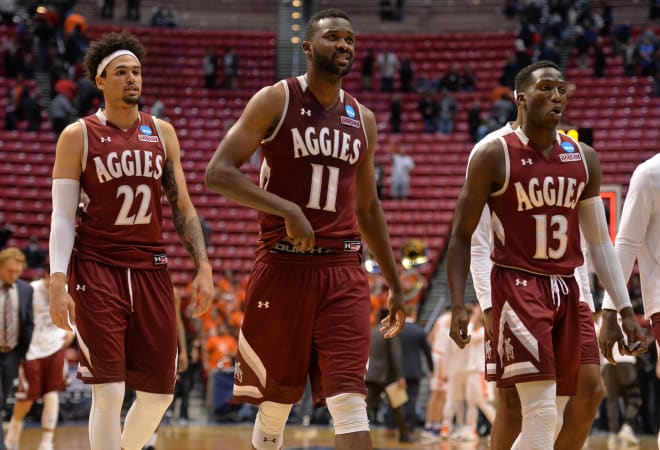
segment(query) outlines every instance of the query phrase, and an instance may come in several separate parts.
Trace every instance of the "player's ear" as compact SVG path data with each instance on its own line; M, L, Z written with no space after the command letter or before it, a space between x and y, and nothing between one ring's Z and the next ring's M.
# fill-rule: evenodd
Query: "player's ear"
M303 51L306 55L310 55L311 53L311 43L308 41L303 41L301 45Z

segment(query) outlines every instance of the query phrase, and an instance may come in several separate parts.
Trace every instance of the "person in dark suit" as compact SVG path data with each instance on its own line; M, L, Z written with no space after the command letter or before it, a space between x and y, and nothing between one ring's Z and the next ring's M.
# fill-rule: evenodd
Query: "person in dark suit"
M371 334L368 367L365 379L368 392L366 401L369 420L374 423L377 418L381 395L387 386L392 383L397 382L405 387L405 379L402 365L403 361L401 341L398 336L386 339L379 330L381 321L388 315L388 310L384 309L380 311L376 326L372 330ZM391 408L392 417L399 431L399 442L412 442L404 417L403 405Z
M32 301L33 297L33 288L19 277L26 267L26 258L19 248L10 247L0 251L0 393L0 410L4 408L8 394L13 387L13 381L18 375L19 362L24 359L30 343L34 326ZM0 450L5 450L3 430L0 426Z
M417 423L417 401L419 393L420 381L425 375L422 365L421 355L424 354L427 370L432 373L433 367L432 351L425 332L423 328L415 322L415 306L411 305L406 308L406 323L399 336L401 343L403 372L406 382L406 388L408 396L408 400L404 405L404 415L408 432L412 434Z

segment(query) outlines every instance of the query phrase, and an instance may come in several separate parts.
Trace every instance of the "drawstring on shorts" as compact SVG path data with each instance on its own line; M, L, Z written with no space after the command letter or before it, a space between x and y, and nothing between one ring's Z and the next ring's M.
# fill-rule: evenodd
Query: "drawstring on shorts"
M561 303L561 294L566 295L570 292L568 286L564 280L562 276L550 276L550 282L551 292L553 303L558 310Z

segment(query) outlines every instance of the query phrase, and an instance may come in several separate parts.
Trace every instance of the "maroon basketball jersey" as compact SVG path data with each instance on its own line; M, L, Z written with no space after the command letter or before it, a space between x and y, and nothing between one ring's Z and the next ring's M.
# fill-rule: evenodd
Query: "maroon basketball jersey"
M507 169L507 178L502 188L491 195L488 203L491 210L494 239L492 258L495 264L545 275L573 275L574 268L582 264L583 258L580 243L578 212L577 206L588 179L586 163L578 143L569 137L559 133L550 154L546 157L529 145L529 138L519 129L500 138L504 145Z
M80 182L81 188L89 197L89 205L82 211L80 224L77 228L76 249L78 258L95 260L113 266L139 268L152 268L166 264L167 260L162 236L161 181L166 154L160 130L152 116L141 112L138 120L125 132L108 121L101 110L80 120L84 133L83 169Z
M367 140L358 102L351 96L342 90L337 104L327 110L319 103L309 88L304 76L282 80L286 93L286 102L280 121L271 136L262 142L262 162L259 187L300 205L315 231L316 245L332 250L343 251L345 242L360 240L355 211L355 190L357 170L367 150ZM286 236L284 220L278 216L260 213L261 248L268 248Z

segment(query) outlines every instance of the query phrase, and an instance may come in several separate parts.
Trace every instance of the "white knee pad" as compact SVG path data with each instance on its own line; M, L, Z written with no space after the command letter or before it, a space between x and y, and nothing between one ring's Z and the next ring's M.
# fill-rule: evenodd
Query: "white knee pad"
M522 422L522 429L520 437L520 450L544 450L553 448L557 419L556 384L552 381L523 382L516 385L521 402Z
M364 396L356 393L346 393L326 398L326 403L333 420L335 430L335 434L345 434L364 431L369 431L369 423Z
M127 450L141 450L158 426L167 408L173 400L173 394L161 394L136 391L136 398L127 415L124 424L124 430L121 436L121 448Z
M59 410L59 397L56 391L46 393L43 397L44 404L42 412L41 419L42 429L52 431L56 428Z
M266 401L261 403L255 421L252 438L252 445L258 450L279 450L282 446L284 428L293 405Z

